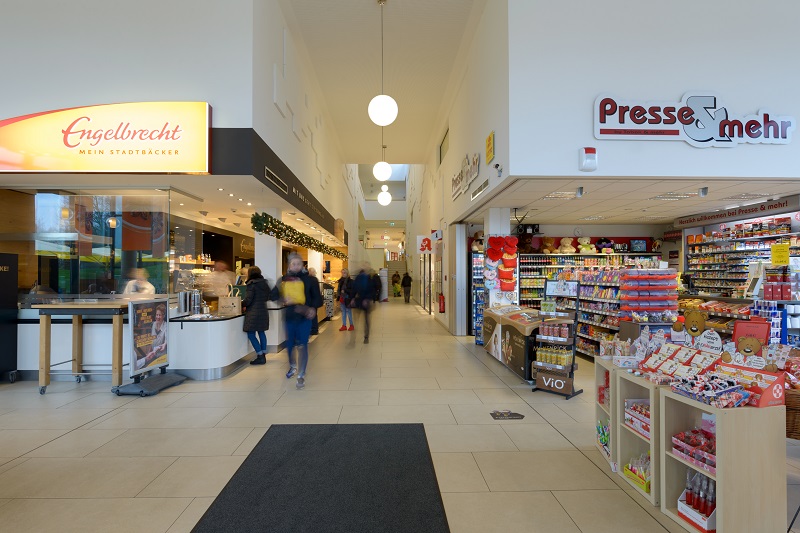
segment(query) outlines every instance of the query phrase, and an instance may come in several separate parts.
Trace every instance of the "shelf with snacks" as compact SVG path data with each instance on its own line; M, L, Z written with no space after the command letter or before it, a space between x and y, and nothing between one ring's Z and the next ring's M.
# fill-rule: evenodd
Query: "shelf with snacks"
M639 323L672 323L678 315L677 275L676 269L666 268L664 269L628 269L621 272L621 285L619 293L620 305L619 321Z
M701 235L702 240L698 242L694 241L699 236L691 236L692 240L686 244L692 246L699 246L718 243L775 240L791 244L798 239L791 239L792 236L797 237L800 233L794 233L790 231L791 227L791 219L784 217L784 222L780 229L768 229L766 234L753 234L749 235L739 234L718 235L715 239L713 235L707 240Z
M660 496L662 512L688 531L698 531L697 525L686 517L692 517L706 522L707 529L716 529L717 533L733 533L742 531L777 532L786 530L787 498L785 475L785 406L759 408L750 406L720 409L672 392L669 388L661 388L660 393ZM687 485L705 488L706 495L713 489L715 509L705 518L686 504Z
M616 382L616 420L618 424L617 459L619 466L619 475L654 506L660 506L660 448L661 442L659 430L660 402L659 390L664 387L638 375L620 368L615 374Z
M590 320L579 318L578 321L580 323L586 324L598 327L606 328L610 330L619 330L619 325L613 325L599 322L595 322Z
M616 411L614 407L616 399L616 380L615 375L618 370L610 361L597 357L595 361L595 388L594 392L595 418L595 445L603 457L609 464L611 471L617 471L616 434Z
M588 343L584 343L583 339L576 339L576 352L584 355L590 358L594 358L598 357L599 349L595 346L591 345Z

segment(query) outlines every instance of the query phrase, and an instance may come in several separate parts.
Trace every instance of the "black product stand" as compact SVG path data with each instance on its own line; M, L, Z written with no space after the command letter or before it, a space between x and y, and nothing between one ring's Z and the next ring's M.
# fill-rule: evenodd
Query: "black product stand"
M134 377L134 382L126 385L112 387L111 392L118 396L123 395L137 395L142 397L154 395L163 390L171 386L178 385L187 379L187 377L174 373L166 373L167 366L162 366L159 374L153 374L146 376L138 375Z
M584 392L574 388L574 372L576 368L575 334L576 314L569 312L547 311L543 301L541 316L551 318L547 320L546 325L566 325L569 329L567 337L536 334L537 347L532 364L536 371L535 384L531 391L542 391L560 395L568 399ZM561 280L557 281L547 280L545 287L545 297L563 297L575 299L575 308L579 310L579 285L577 281L569 281ZM565 365L554 364L540 360L540 351L548 346L569 347L569 353L570 363Z

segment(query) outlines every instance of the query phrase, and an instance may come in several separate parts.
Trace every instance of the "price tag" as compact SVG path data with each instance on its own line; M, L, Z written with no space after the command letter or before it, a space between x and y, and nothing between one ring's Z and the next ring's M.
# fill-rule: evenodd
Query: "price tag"
M771 246L771 263L775 266L789 266L790 248L790 244L786 244L776 244Z

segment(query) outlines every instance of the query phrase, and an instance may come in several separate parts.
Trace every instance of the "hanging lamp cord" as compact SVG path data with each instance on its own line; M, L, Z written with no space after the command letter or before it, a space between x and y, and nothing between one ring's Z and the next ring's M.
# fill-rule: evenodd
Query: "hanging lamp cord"
M380 2L381 8L381 94L385 94L384 91L384 22L383 20L385 0Z

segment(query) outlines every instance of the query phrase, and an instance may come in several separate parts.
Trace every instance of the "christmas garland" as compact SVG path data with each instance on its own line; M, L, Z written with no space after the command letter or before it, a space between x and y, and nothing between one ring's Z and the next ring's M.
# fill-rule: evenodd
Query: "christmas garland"
M266 234L274 237L280 240L294 244L305 248L310 249L341 259L347 259L348 255L326 244L303 233L275 218L265 213L260 214L254 213L251 217L251 226L253 230L260 234Z

